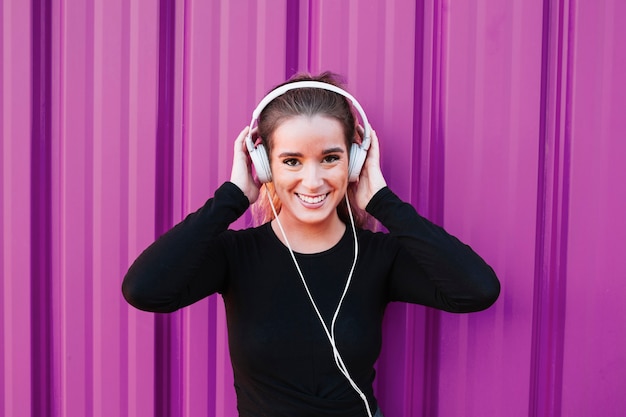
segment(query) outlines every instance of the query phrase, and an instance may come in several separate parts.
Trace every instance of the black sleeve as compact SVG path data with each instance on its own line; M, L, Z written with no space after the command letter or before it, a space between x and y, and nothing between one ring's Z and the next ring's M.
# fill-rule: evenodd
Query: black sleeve
M452 312L470 312L484 310L495 302L500 292L500 283L492 268L468 246L464 244L441 228L419 215L413 206L400 200L387 186L378 192L367 205L366 210L376 218L389 230L390 234L401 241L401 249L395 259L389 285L389 296L392 301L402 301L420 304Z
M195 302L209 295L223 290L226 284L226 257L220 252L222 248L216 244L217 236L228 228L230 224L240 217L249 206L248 200L241 190L234 184L227 182L217 189L213 198L209 199L202 208L188 216L180 223L156 240L134 261L123 280L122 292L126 300L135 307L142 310L154 312L171 312Z

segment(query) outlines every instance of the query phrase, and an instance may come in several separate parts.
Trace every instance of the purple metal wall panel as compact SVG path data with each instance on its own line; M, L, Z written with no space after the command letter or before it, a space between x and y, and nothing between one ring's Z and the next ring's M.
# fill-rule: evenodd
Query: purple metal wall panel
M563 357L562 415L582 414L619 415L626 409L626 402L622 394L626 388L624 351L626 346L626 313L619 295L624 293L623 275L626 270L626 261L623 255L626 221L623 214L626 203L623 162L626 155L626 122L620 109L626 108L626 48L623 43L626 33L623 17L626 13L626 4L617 0L598 3L578 2L571 5L570 20L575 29L569 34L570 49L568 91L568 125L570 138L568 181L569 191L567 206L567 255L564 261L566 272Z
M85 415L154 415L154 318L129 309L119 297L120 276L131 261L155 236L155 147L156 109L157 39L157 9L149 2L98 2L68 1L53 3L53 10L53 161L53 266L52 270L54 319L53 330L54 386L49 388L54 395L53 406L46 415L72 416Z
M531 352L532 316L537 174L538 166L539 108L541 88L542 3L538 1L514 2L451 2L444 18L444 62L442 66L444 119L442 125L444 148L444 226L470 244L490 262L502 280L503 292L497 304L486 312L469 315L441 314L441 333L438 416L470 415L528 415L529 359Z
M0 416L236 416L222 300L216 295L167 317L140 312L128 307L120 295L121 279L131 261L158 235L198 207L229 177L233 139L249 120L251 110L269 88L298 71L332 70L344 75L349 89L359 98L382 141L383 169L392 188L421 212L474 247L494 268L504 284L501 298L489 311L470 315L450 315L416 306L392 305L385 319L384 346L377 368L376 391L386 416L617 416L626 408L625 389L626 313L619 298L623 291L626 190L621 162L625 158L626 52L624 45L626 8L619 0L412 1L246 0L229 1L7 0L0 5L1 111L0 256L2 313L0 343ZM245 227L250 219L246 215L233 227Z
M32 352L37 349L32 345L31 294L31 212L31 111L32 107L31 84L32 57L29 52L31 43L31 5L27 3L4 3L0 7L0 20L2 24L0 45L2 61L1 80L2 91L1 118L2 145L0 149L2 202L0 209L2 234L0 262L2 278L0 293L2 302L0 327L1 331L0 359L2 374L0 400L0 412L4 415L30 415L33 408Z

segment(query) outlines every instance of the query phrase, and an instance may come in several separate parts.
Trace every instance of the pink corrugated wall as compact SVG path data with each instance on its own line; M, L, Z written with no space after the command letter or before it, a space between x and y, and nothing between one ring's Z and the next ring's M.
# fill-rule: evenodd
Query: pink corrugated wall
M450 315L415 306L393 305L386 316L384 348L378 366L376 389L386 417L527 416L622 416L626 407L626 280L626 189L623 162L626 158L626 24L626 4L619 0L434 0L417 2L406 0L220 0L4 0L0 6L1 112L0 299L0 416L92 416L183 417L236 415L221 299L215 296L174 314L162 316L135 311L121 299L120 284L126 269L138 253L158 235L201 204L229 175L233 138L249 120L251 110L268 89L296 71L332 70L345 75L349 89L358 97L382 140L384 171L392 188L426 215L473 246L492 264L504 284L501 298L490 310L472 315Z

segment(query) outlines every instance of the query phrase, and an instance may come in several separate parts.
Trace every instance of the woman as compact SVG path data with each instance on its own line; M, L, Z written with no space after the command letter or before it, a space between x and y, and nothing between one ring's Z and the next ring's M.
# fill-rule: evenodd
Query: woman
M496 302L501 287L492 269L469 247L419 215L411 205L403 202L388 188L380 167L378 138L365 121L365 130L358 125L350 95L321 88L293 88L268 99L259 112L257 129L245 128L236 140L230 181L220 186L206 204L152 244L132 265L123 282L123 293L128 302L139 309L157 312L173 312L216 292L221 294L225 303L229 341L239 413L241 417L264 416L382 416L373 393L374 365L380 353L383 314L388 303L399 300L457 313L483 310ZM254 203L264 221L260 226L237 231L227 229ZM358 180L351 183L353 148L361 151L364 140L372 141L362 166L355 167ZM332 73L318 76L299 75L285 84L312 81L338 86ZM265 168L258 166L256 150L267 156L268 172L263 172L264 187L255 177L251 162L252 154L257 172ZM389 233L374 232L363 228L368 214L380 222Z

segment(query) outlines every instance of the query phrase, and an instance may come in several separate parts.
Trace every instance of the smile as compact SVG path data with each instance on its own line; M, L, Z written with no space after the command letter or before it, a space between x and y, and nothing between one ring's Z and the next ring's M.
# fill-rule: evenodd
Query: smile
M325 194L316 196L309 196L301 194L296 193L297 197L304 202L310 204L317 204L325 200L328 195L329 194Z

